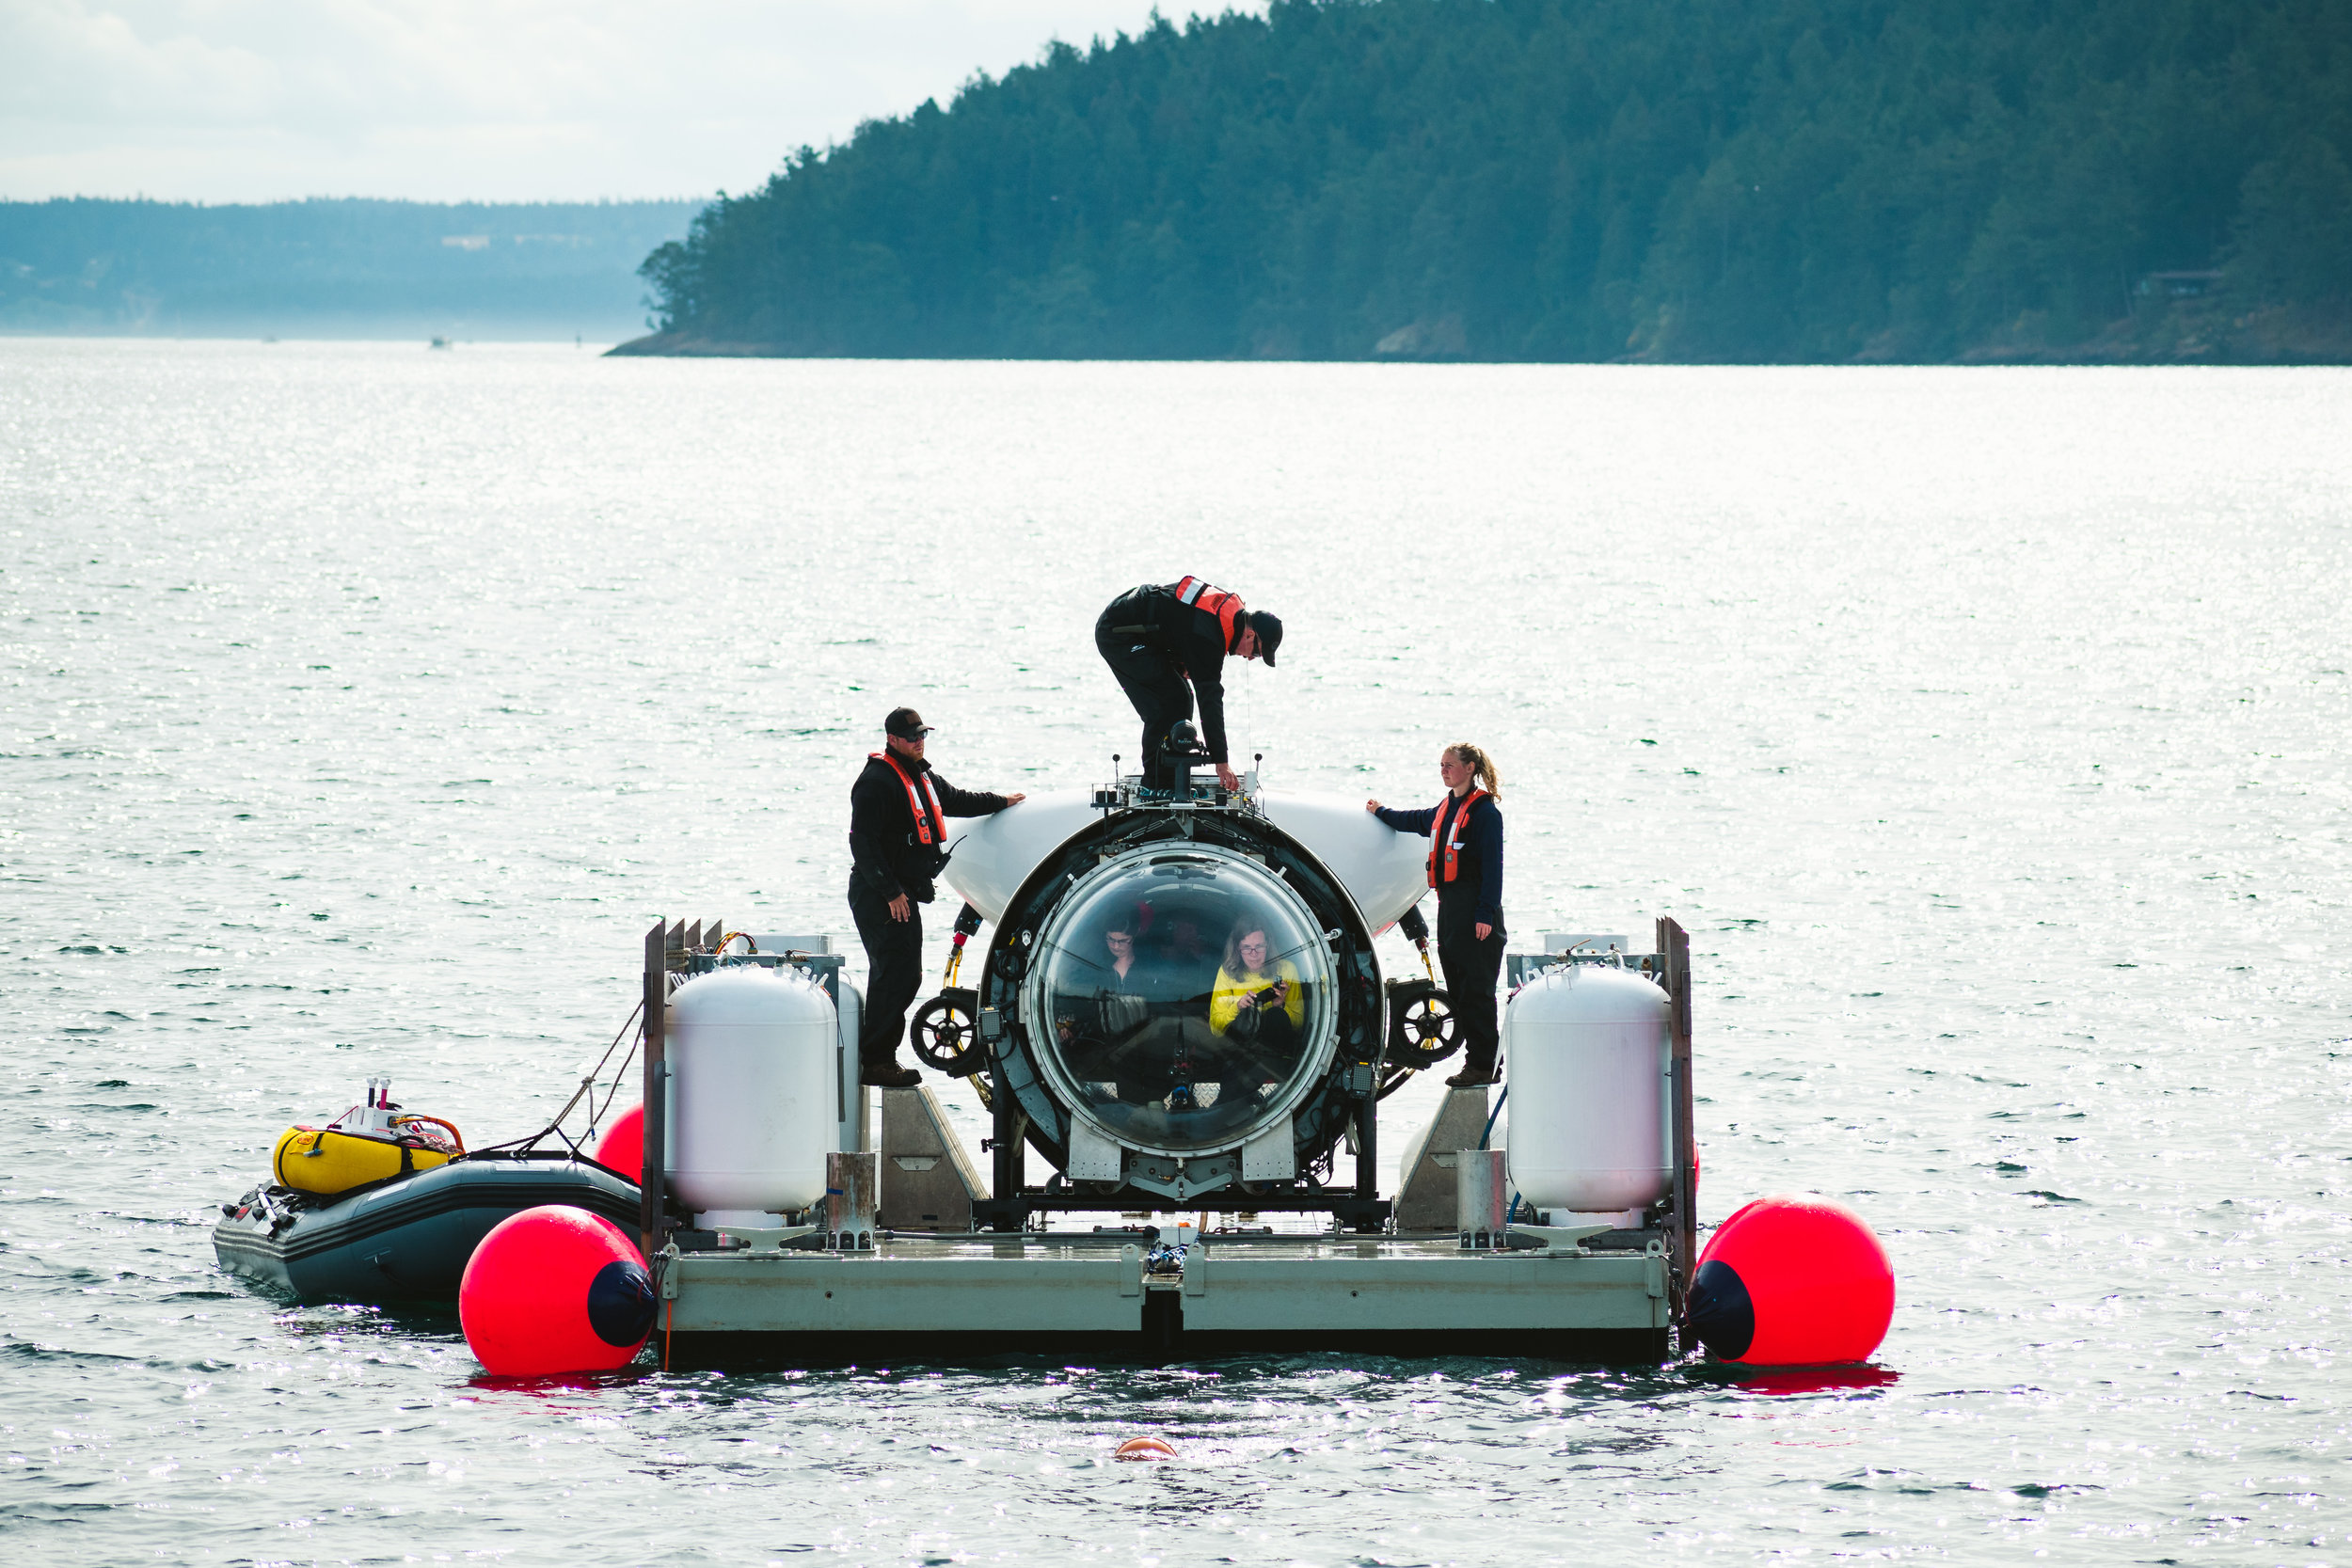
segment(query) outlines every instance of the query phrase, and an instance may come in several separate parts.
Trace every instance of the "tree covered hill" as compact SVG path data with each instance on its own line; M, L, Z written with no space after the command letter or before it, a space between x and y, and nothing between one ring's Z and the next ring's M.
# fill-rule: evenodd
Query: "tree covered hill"
M860 130L846 146L798 152L755 194L719 200L644 263L661 331L623 351L812 355L1820 361L1983 358L2352 358L2352 5L2344 0L1277 0L1264 18L1229 15L1079 48L1056 43L1034 64Z

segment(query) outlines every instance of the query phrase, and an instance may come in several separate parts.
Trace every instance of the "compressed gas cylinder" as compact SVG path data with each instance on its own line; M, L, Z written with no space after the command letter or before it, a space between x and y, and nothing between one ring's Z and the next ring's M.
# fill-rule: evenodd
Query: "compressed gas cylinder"
M1614 1213L1645 1208L1668 1193L1672 1182L1668 1130L1669 1000L1660 986L1633 972L1612 966L1571 963L1551 969L1522 987L1508 1003L1502 1033L1509 1075L1509 1175L1515 1189L1534 1208L1581 1213Z
M545 1205L515 1213L493 1227L474 1250L459 1285L459 1313L467 1342L487 1371L498 1376L530 1377L614 1370L632 1360L655 1326L657 1305L653 1283L636 1245L612 1221L568 1205Z
M797 974L740 966L688 980L670 998L667 1029L671 1078L664 1155L669 1190L684 1207L706 1217L699 1223L715 1227L771 1224L766 1215L803 1210L825 1196L825 1158L837 1138L835 1075L839 1033L834 1004L822 988Z
M1688 1298L1688 1323L1709 1351L1723 1360L1756 1366L1812 1366L1864 1361L1879 1347L1890 1324L1895 1292L1891 1265L1878 1240L1862 1218L1847 1206L1816 1195L1776 1195L1751 1202L1717 1227L1701 1256Z

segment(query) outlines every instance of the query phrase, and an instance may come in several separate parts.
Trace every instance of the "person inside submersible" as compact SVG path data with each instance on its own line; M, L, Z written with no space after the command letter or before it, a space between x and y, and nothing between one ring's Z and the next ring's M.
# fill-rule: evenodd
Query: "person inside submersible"
M1025 800L1024 792L1008 795L959 790L931 769L925 757L927 727L912 707L898 707L885 719L886 751L871 754L851 789L850 907L868 959L869 974L859 1040L861 1083L882 1087L911 1087L920 1082L920 1073L898 1063L896 1049L906 1029L906 1013L922 986L922 927L918 906L934 900L934 879L947 861L946 817L993 815Z
M1272 669L1283 633L1281 621L1270 612L1247 610L1241 596L1189 575L1171 584L1142 584L1114 599L1097 618L1096 645L1142 721L1142 786L1155 794L1168 790L1175 781L1165 754L1173 726L1192 715L1197 695L1201 734L1221 787L1232 792L1239 784L1230 765L1223 708L1222 666L1229 654L1246 660L1261 658Z
M1119 1123L1182 1134L1206 1132L1196 1120L1216 1106L1219 1121L1229 1121L1293 1073L1304 1044L1311 990L1289 957L1272 957L1269 931L1282 929L1287 943L1300 939L1244 899L1197 890L1188 896L1225 906L1231 930L1221 957L1197 936L1203 909L1155 910L1150 902L1109 910L1097 927L1107 962L1084 940L1059 959L1055 980L1057 1030L1067 1068L1089 1090L1092 1104ZM1139 939L1148 931L1162 940L1147 943Z

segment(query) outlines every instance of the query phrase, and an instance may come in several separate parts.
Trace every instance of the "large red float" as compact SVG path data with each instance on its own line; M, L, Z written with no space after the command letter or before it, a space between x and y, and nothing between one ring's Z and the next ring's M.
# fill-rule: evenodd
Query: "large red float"
M644 1110L642 1105L630 1109L611 1125L596 1148L593 1157L597 1163L642 1183Z
M1688 1323L1709 1351L1723 1360L1763 1368L1863 1362L1881 1345L1891 1321L1896 1287L1887 1256L1866 1222L1843 1203L1814 1195L1776 1195L1750 1202L1717 1227L1700 1258L1688 1300Z
M608 1370L625 1366L635 1357L656 1324L657 1302L652 1281L636 1245L613 1222L573 1206L545 1205L513 1214L490 1230L474 1251L460 1281L459 1312L468 1345L490 1374L522 1377Z

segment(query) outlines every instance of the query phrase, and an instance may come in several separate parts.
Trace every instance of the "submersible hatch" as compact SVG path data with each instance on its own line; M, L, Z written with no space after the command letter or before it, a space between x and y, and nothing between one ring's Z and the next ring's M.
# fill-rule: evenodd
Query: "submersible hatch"
M1514 954L1505 1055L1543 1098L1512 1105L1528 1161L1483 1146L1493 1122L1487 1088L1453 1089L1408 1148L1405 1225L1376 1180L1383 1094L1443 1053L1402 1022L1406 1006L1429 1011L1429 983L1384 984L1373 939L1411 915L1424 886L1424 840L1393 832L1351 801L1191 785L1151 799L1130 780L1095 791L1043 794L977 823L957 841L945 879L969 901L959 933L991 923L975 985L946 989L916 1020L925 1060L975 1084L993 1119L985 1186L928 1087L882 1091L881 1148L864 1115L839 1115L855 1093L838 1033L802 1016L854 998L848 984L774 986L778 1028L766 1047L701 1038L695 992L751 964L792 968L799 957L688 941L702 928L659 924L647 937L644 1242L660 1277L661 1350L675 1363L955 1360L1009 1350L1096 1357L1205 1356L1246 1348L1662 1360L1695 1255L1687 937L1661 918L1655 951ZM1261 934L1268 952L1251 969L1291 981L1251 1029L1218 996L1228 942ZM964 1228L925 1230L905 1195L961 1186ZM723 1009L739 1031L762 993L737 982ZM767 1106L759 1157L743 1148L745 1108ZM1425 1214L1433 1178L1455 1189L1434 1226Z

